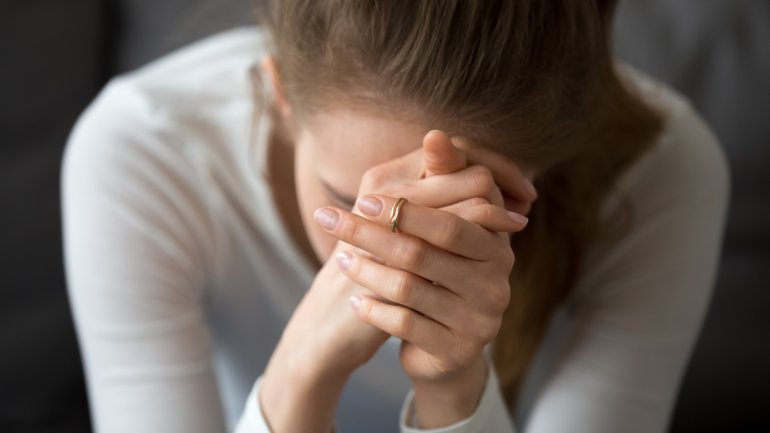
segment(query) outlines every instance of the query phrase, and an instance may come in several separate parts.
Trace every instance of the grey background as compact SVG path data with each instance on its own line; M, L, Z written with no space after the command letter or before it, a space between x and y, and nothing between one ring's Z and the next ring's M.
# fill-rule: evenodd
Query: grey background
M64 142L76 117L111 76L136 67L186 43L219 30L252 22L251 2L244 0L2 0L0 7L0 284L0 432L85 432L90 430L82 370L66 297L62 261L59 207L59 170ZM770 60L770 2L760 0L624 0L616 24L617 51L623 58L662 79L689 96L721 139L732 167L732 201L717 287L707 321L684 380L670 431L674 432L770 431L770 418L766 413L770 383L770 346L768 342L770 295L770 203L766 185L770 185Z

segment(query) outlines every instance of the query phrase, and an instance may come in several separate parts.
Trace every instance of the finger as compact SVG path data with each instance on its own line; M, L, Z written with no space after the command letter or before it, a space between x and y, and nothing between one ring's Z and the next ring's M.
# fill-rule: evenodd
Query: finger
M482 165L474 165L455 173L440 175L436 175L423 179L418 182L399 185L398 190L399 196L404 197L411 202L434 208L441 208L467 199L471 197L481 197L494 204L504 206L502 194L495 182L491 171ZM387 188L379 191L387 194Z
M401 305L391 304L376 300L371 297L363 295L350 297L350 304L359 319L391 335L413 343L429 353L438 356L442 355L448 347L453 347L454 336L450 330L441 324L415 311Z
M314 219L321 227L336 238L353 246L362 249L383 259L387 265L408 271L455 291L455 285L461 290L469 274L467 259L434 246L422 239L405 233L392 233L390 228L352 213L328 205L315 211ZM492 246L495 235L485 231L486 240L482 242ZM484 230L477 226L478 230Z
M447 211L454 214L456 210L460 208L471 207L489 204L489 201L480 197L473 197L439 208L442 210Z
M522 215L528 216L532 208L533 203L529 201L520 201L515 199L504 193L503 192L504 207L508 210L518 213Z
M450 140L449 136L442 131L432 130L427 133L423 139L423 155L425 166L425 172L424 177L429 177L435 175L453 173L467 167L465 152L461 149L457 148Z
M409 272L383 265L348 251L342 251L337 254L337 263L344 273L356 283L371 290L386 300L395 303L408 307L425 315L450 328L458 326L458 312L462 310L457 303L463 300L453 292Z
M477 224L466 220L448 212L419 205L407 201L401 204L397 220L399 230L424 240L441 249L475 260L488 260L493 259L496 249L490 247L490 240L489 232ZM397 201L396 198L381 195L369 194L357 200L356 206L365 215L390 230L391 220L390 214ZM504 231L520 231L526 225L526 221L514 219L506 215L507 221L497 218L496 223L506 223ZM497 213L489 215L498 216L501 214Z
M517 163L503 155L492 150L479 146L473 146L468 140L459 143L465 151L468 165L480 164L489 168L493 175L495 182L504 193L519 201L524 201L531 202L537 199L538 193L529 177L525 175Z
M355 248L355 253L360 256L366 257L368 259L373 261L384 265L386 262L381 258L374 255L369 252L359 248ZM349 251L351 249L351 245L346 243L343 241L338 241L335 245L335 247L331 253L335 255L347 250Z
M509 211L505 208L495 206L494 212L499 213L499 216L492 219L487 218L482 212L481 216L474 211L469 211L463 208L469 208L490 205L487 200L478 197L474 197L451 205L440 208L440 209L458 216L466 220L477 224L489 231L496 232L499 234L504 234L509 241L514 232L510 231L506 231L507 217L513 218L516 222L523 221L525 225L529 220L520 218L526 218L526 214L515 211ZM520 215L513 215L513 213L518 214Z
M512 232L521 230L528 224L528 218L522 214L504 209L486 202L472 205L474 198L454 205L445 207L441 209L459 217L469 222L477 224L489 231L498 232ZM511 219L517 224L516 230L511 230ZM477 200L482 201L482 199Z

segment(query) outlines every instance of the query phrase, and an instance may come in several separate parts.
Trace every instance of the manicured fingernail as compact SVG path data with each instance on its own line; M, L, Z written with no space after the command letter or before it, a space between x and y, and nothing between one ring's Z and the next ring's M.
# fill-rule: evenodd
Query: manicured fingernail
M342 251L344 252L338 252L336 256L336 259L338 264L343 270L347 270L348 269L352 259L352 255L350 253L346 252Z
M314 216L314 220L320 225L327 230L333 230L336 226L339 220L339 215L336 211L326 208L320 208L315 211Z
M359 209L365 214L371 216L378 216L382 211L383 206L382 202L378 199L370 196L364 196L357 201Z
M524 182L525 188L530 195L535 199L539 196L536 189L532 183L529 179L525 177Z
M525 216L515 212L510 211L506 211L511 219L516 222L520 224L525 224L528 222L528 218Z
M351 306L354 310L358 310L359 307L361 302L361 298L357 296L354 295L349 298L349 302Z

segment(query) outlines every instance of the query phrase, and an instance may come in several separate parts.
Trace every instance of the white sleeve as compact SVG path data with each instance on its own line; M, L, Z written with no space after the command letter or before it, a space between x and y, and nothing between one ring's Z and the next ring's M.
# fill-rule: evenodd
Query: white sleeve
M203 307L206 287L214 271L217 236L193 166L183 156L178 143L160 127L163 115L129 84L113 81L81 116L68 141L62 167L62 204L65 257L68 291L86 374L94 431L102 433L214 433L226 430L216 379L213 371L211 342Z
M260 376L255 383L246 401L245 407L240 419L235 429L235 433L270 433L269 427L262 413L258 398L262 382L262 376Z
M729 195L729 167L717 141L695 113L689 109L673 123L654 157L643 162L641 167L625 185L634 206L634 227L631 233L592 257L567 315L571 322L565 344L534 405L526 427L527 433L590 432L662 433L666 431L681 379L709 303L719 258Z
M635 226L631 233L594 256L576 291L576 299L569 312L571 324L567 341L533 407L525 428L526 433L562 433L665 432L683 372L699 330L709 302L717 267L729 196L729 168L717 141L695 113L688 110L663 140L663 149L644 162L627 180L627 192L633 197ZM402 433L434 433L513 432L493 368L477 410L471 417L445 428L422 430L413 427L413 391L409 392L401 412L400 423Z
M408 391L400 413L400 432L405 433L478 433L482 432L499 433L515 433L514 428L500 389L498 379L491 361L485 351L485 358L488 368L487 381L478 405L475 411L470 417L448 426L434 429L420 429L415 427L414 417L413 390Z
M246 401L245 407L240 419L235 429L235 433L271 433L268 425L263 415L258 398L261 389L262 379L261 375L256 381ZM336 421L332 428L331 433L339 433L340 431Z

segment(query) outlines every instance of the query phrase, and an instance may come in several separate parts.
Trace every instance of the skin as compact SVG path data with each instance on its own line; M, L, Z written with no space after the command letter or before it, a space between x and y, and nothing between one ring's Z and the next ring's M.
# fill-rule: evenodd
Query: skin
M537 195L517 164L421 124L402 119L386 118L373 111L331 107L299 122L284 98L272 61L268 58L262 65L274 84L276 101L282 114L294 133L294 179L299 215L286 216L301 219L299 238L306 238L322 268L288 323L264 373L259 403L273 432L329 432L343 387L354 370L369 360L390 335L402 338L401 364L413 384L418 423L421 428L439 428L469 417L475 410L489 373L481 350L496 336L510 291L507 279L514 262L509 235L526 227L526 214ZM391 233L389 213L398 197L407 197L399 219L400 233ZM340 201L330 190L351 198L355 203Z

